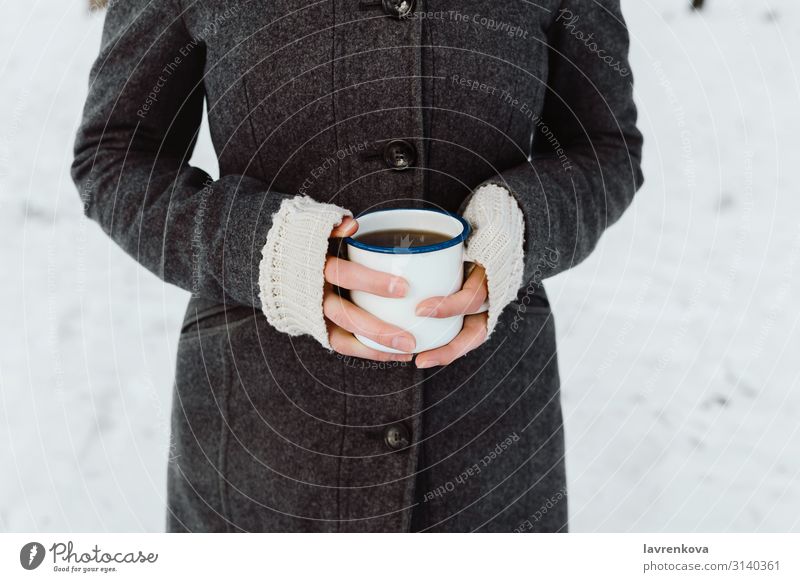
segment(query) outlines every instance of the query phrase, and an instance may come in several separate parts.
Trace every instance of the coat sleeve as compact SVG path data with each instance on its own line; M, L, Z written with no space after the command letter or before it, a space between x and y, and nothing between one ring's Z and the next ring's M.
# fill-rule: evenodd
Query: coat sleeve
M259 270L263 248L275 214L283 201L296 197L268 191L265 183L243 175L226 175L215 181L201 170L188 165L202 116L205 51L202 40L192 38L184 24L176 0L127 0L112 3L106 16L100 53L92 68L88 96L76 141L72 174L84 203L84 211L118 244L137 261L164 280L209 299L260 307Z
M640 165L642 137L636 126L637 114L633 99L632 77L628 60L629 38L618 0L563 0L549 31L549 71L542 118L533 118L534 150L530 161L502 172L485 183L506 187L515 197L525 217L523 285L534 284L582 262L595 247L604 230L620 217L643 182Z

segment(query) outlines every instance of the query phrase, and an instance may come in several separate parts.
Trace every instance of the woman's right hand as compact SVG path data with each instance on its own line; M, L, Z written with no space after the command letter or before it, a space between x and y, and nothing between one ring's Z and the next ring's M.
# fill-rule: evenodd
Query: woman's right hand
M330 345L335 351L344 355L379 361L397 361L408 362L414 357L410 354L394 354L382 352L368 347L357 340L354 334L358 334L388 347L411 353L415 347L415 339L412 334L398 327L382 321L337 294L333 288L334 284L343 289L363 291L385 297L401 298L408 292L408 283L402 278L368 268L334 256L327 256L324 270L325 286L323 298L323 311L327 324ZM358 229L357 220L346 216L342 221L331 233L331 238L342 238L354 235Z

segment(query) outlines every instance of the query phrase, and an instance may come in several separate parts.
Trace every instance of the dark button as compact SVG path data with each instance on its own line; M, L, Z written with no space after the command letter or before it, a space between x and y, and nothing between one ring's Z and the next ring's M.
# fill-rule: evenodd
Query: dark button
M409 15L414 10L415 0L382 0L382 6L385 13L396 18L402 18Z
M384 432L384 439L387 446L393 450L399 450L408 447L410 443L410 433L407 427L403 424L395 424L386 428Z
M402 170L406 169L414 164L416 160L416 148L410 143L403 140L392 140L384 147L384 160L388 167L397 170Z

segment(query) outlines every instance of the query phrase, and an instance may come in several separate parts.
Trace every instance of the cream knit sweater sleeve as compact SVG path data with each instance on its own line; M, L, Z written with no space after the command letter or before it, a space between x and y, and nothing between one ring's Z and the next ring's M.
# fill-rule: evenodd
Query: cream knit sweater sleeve
M274 218L262 251L259 280L262 309L270 324L280 331L292 336L309 334L327 349L331 349L322 309L325 263L330 232L346 216L352 216L348 210L331 204L320 203L308 197L297 197L284 200ZM488 334L492 332L503 309L515 296L522 283L523 263L523 215L515 200L505 188L492 184L481 187L473 194L463 215L474 229L466 247L467 259L486 268L489 295Z
M292 336L309 334L327 349L331 349L322 309L324 282L324 267L328 249L328 242L331 231L346 216L352 216L351 212L336 205L321 203L306 196L297 196L283 201L278 211L273 217L273 223L268 233L260 264L259 283L262 309L270 324L278 330Z
M466 251L467 260L483 266L486 271L489 303L487 327L487 338L493 332L502 311L516 297L518 290L522 285L524 265L524 216L515 198L504 188L495 184L487 184L478 188L473 194L464 211L464 217L471 225L473 232L467 242Z

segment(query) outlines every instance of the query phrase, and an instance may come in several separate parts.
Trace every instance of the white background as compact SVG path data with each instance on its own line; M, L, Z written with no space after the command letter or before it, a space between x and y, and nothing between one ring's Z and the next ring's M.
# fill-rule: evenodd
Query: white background
M800 531L800 385L800 333L797 329L800 261L800 85L791 60L800 56L800 4L794 0L709 0L705 15L690 14L681 0L623 0L632 36L632 57L641 127L645 135L645 186L622 221L610 230L590 260L547 284L557 317L568 451L572 531ZM163 284L127 257L81 214L81 205L68 175L73 137L85 94L88 70L98 47L102 17L88 15L81 0L0 1L0 405L0 531L162 531L171 380L178 329L188 294ZM194 162L212 173L217 172L208 140L202 141Z
M386 575L386 562L397 563L400 578L422 577L427 580L485 581L490 580L593 580L623 582L631 580L684 581L689 580L796 581L800 572L796 554L798 534L746 534L667 535L623 534L518 536L513 534L477 535L427 534L423 536L354 534L335 536L320 534L256 534L245 536L214 534L177 535L109 534L66 535L62 534L16 535L0 535L0 578L14 580L70 579L75 580L193 580L250 579L256 571L268 579L297 581L322 580L333 582L371 582ZM97 546L101 553L158 553L155 563L114 565L116 573L55 573L51 548L54 543L66 544L72 540L74 553L79 555ZM669 571L652 569L687 564L719 568L720 563L733 568L732 562L772 562L772 570L700 571ZM20 565L20 548L32 540L44 545L47 557L37 569L26 573ZM708 547L708 553L644 553L644 547ZM66 567L61 547L55 565ZM95 563L75 564L70 565L97 567ZM651 569L644 573L646 563Z

